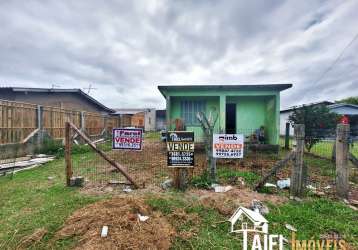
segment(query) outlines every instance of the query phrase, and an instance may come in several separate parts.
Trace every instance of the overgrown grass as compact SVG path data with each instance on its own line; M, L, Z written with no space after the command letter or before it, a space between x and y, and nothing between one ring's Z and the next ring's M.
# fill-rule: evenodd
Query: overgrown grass
M247 184L252 185L260 179L260 176L257 174L253 172L251 172L235 170L228 168L222 167L218 169L218 176L219 180L227 181L232 178L235 177L242 177L245 181Z
M221 167L219 166L217 170L217 172L218 182L224 184L230 182L230 180L234 178L235 177L242 177L247 184L252 185L260 179L260 176L255 173L251 172L236 170L225 167ZM204 188L210 188L212 182L210 178L209 174L206 170L203 174L198 176L194 176L191 182L191 184L195 186L195 187Z
M278 206L274 204L269 205L270 209L270 213L266 217L270 223L270 231L273 232L282 234L289 238L290 238L290 232L285 226L286 223L294 226L298 230L297 235L298 239L319 239L320 235L324 234L331 231L336 231L349 243L358 248L358 227L357 223L358 219L358 213L341 203L326 199L321 199L317 198L312 200L300 203L294 202L290 202L286 204Z
M99 197L86 196L81 194L75 189L65 187L64 164L63 158L55 161L35 169L19 172L12 176L0 177L0 192L1 196L0 203L0 249L15 249L20 240L25 236L31 234L35 230L39 228L44 228L49 231L45 238L37 245L32 249L48 249L49 247L57 249L66 249L73 244L74 239L56 243L55 245L51 245L50 240L69 215L75 210L85 205L93 202L99 199ZM48 179L49 176L54 177L53 181Z
M43 141L43 143L40 148L35 149L35 154L43 154L54 155L58 157L64 157L65 152L65 148L61 140L56 140L48 139ZM72 144L71 151L72 154L81 154L91 152L93 151L88 145L84 144ZM106 141L105 143L101 143L97 144L98 148L104 151L108 151L112 149L112 145L111 141Z
M241 243L235 235L229 234L229 224L226 218L213 209L210 209L197 204L192 201L185 200L176 193L168 197L160 197L162 198L154 197L150 198L147 202L153 209L161 212L166 215L170 215L178 208L184 209L185 212L189 214L196 214L200 219L198 223L194 225L195 224L189 222L180 224L175 227L178 232L187 231L196 231L192 238L186 239L177 237L173 243L172 249L240 249L240 245Z
M332 152L334 144L334 140L329 141L327 140L322 140L314 145L312 148L310 152L311 153L315 155L329 159L332 157ZM357 157L358 157L358 142L355 142L350 145L350 152ZM285 141L284 137L280 137L280 145L283 146L284 146L284 141ZM290 148L292 148L293 137L292 139L291 137L289 142Z
M308 166L310 170L316 170L317 174L324 176L328 176L334 178L335 176L335 165L331 160L325 159L321 159L313 156L307 155L306 156L305 154L304 161Z
M160 141L160 132L156 131L147 131L149 132L145 132L144 135L144 139L155 140Z
M338 232L350 245L358 247L358 227L356 224L358 217L358 213L341 203L325 199L314 199L303 202L297 202L291 201L282 205L268 204L271 212L265 216L269 222L269 230L271 234L283 234L285 238L290 239L291 233L284 225L289 224L293 226L298 230L297 235L298 239L319 239L321 235L334 231ZM199 205L193 200L186 200L179 194L175 193L174 195L159 197L152 197L147 202L153 209L161 212L166 215L170 215L178 208L183 208L187 214L197 214L201 219L197 225L190 225L182 224L177 227L178 232L198 228L197 234L189 239L176 238L172 249L241 249L242 234L229 234L229 228L228 217L223 216L213 209Z
M17 173L13 176L0 177L0 249L14 249L23 237L32 234L37 228L45 228L48 232L43 240L31 249L68 249L77 244L79 239L71 238L60 241L54 241L53 235L63 224L66 219L73 211L98 200L108 198L104 196L88 196L81 193L77 189L65 187L64 159L60 158L41 167ZM358 248L358 213L341 203L325 199L312 198L303 202L289 202L283 205L269 204L270 212L266 217L269 221L269 228L271 233L282 233L289 239L289 231L284 227L287 222L298 229L298 238L303 239L318 239L320 235L334 230L338 232L351 244ZM172 249L241 249L241 235L234 235L229 233L228 217L221 215L214 209L202 206L198 201L181 192L171 192L164 195L147 194L147 203L155 210L159 211L169 217L179 207L189 214L196 214L201 220L195 224L189 222L176 225L177 232L188 231L195 229L196 233L190 238L183 238L177 237L173 243ZM227 168L218 168L218 177L224 182L235 176L242 177L248 183L255 183L258 177L253 173L234 170ZM83 160L83 157L94 157L93 153L88 152L73 155L74 162ZM315 165L329 164L330 163L312 157L310 164ZM197 183L207 183L209 177L204 175L197 178ZM54 177L53 181L48 179L49 176Z

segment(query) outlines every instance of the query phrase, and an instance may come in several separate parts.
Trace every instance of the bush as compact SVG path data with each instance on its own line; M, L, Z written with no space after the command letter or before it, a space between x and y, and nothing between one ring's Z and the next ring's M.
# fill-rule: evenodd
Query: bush
M195 187L209 189L211 186L212 182L209 174L208 171L206 171L201 175L192 177L191 184L195 186Z
M55 155L57 156L60 152L60 154L64 152L64 146L62 145L62 141L58 140L55 140L46 138L43 142L41 146L35 149L35 154L42 154Z

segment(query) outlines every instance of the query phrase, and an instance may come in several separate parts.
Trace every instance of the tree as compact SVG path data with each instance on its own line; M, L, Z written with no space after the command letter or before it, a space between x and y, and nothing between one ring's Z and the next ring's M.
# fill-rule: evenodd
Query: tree
M216 161L214 157L213 156L213 138L214 128L219 116L216 112L210 111L209 115L207 117L206 114L202 112L198 112L197 114L197 118L200 123L201 126L204 133L205 145L208 163L208 168L210 175L211 182L216 182L217 180Z
M324 138L332 135L340 116L335 113L331 113L328 108L324 105L313 105L307 106L303 105L305 106L295 109L289 117L290 123L295 124L305 124L305 147L309 153L314 145Z
M358 96L354 96L356 97L350 97L336 101L338 103L344 103L358 105Z

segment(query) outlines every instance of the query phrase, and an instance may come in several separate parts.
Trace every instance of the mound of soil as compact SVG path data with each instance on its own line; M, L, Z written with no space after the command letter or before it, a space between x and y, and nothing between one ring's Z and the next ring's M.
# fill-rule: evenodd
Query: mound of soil
M74 249L85 249L89 250L100 249L170 249L172 238L176 235L175 230L169 222L158 212L152 211L150 207L146 205L142 199L130 197L118 197L113 199L95 203L78 210L67 219L63 228L55 234L56 240L75 236L79 236L80 240L79 245ZM109 226L108 236L103 238L101 236L102 226ZM138 213L150 217L145 222L139 221L138 217Z

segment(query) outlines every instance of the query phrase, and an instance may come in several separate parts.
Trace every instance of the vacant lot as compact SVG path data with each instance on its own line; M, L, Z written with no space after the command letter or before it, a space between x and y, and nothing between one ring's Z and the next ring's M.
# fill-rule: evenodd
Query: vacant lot
M193 187L184 193L180 192L155 190L151 189L135 191L128 194L123 194L118 186L109 191L94 195L90 195L86 190L65 187L64 166L64 159L60 158L52 162L38 168L17 173L12 176L0 177L0 249L13 249L17 247L35 249L71 249L95 242L112 244L115 238L110 237L102 242L100 238L100 228L103 223L109 223L112 211L120 222L110 225L110 231L122 232L117 226L123 224L121 212L126 215L129 219L139 211L150 214L151 219L155 218L138 237L149 237L145 230L165 225L168 245L163 245L163 249L168 247L172 249L239 249L241 242L241 235L235 235L229 234L229 225L226 221L234 209L240 205L248 206L252 199L258 199L264 202L269 208L269 213L266 217L270 223L270 231L283 234L289 238L290 232L284 225L287 223L297 228L299 239L317 239L333 232L344 238L353 246L358 247L358 212L353 210L341 202L326 198L319 198L310 194L303 202L289 201L287 191L280 191L274 194L259 194L250 190L250 185L256 182L260 177L260 171L255 164L243 165L239 162L226 162L227 167L221 167L218 173L221 183L231 183L233 179L238 178L246 183L243 187L240 182L233 182L234 190L219 194L212 191ZM312 171L323 178L332 178L332 166L326 161L314 158L309 158ZM116 206L122 204L114 201L116 197L123 199L140 199L132 201L134 205L126 210L117 210ZM84 151L80 154L75 154L72 161L80 163L87 159L95 159L93 153ZM65 229L71 228L71 223L78 219L82 221L88 227L78 227L77 233L70 233ZM198 187L205 187L206 180L204 175L199 175L192 181ZM108 210L108 217L104 217L93 211L104 205ZM86 219L81 217L82 212L75 212L79 209L84 209L90 216L90 224ZM282 177L289 175L287 168L281 173ZM109 203L95 203L105 201ZM135 216L133 223L137 223ZM85 245L94 247L99 245Z

